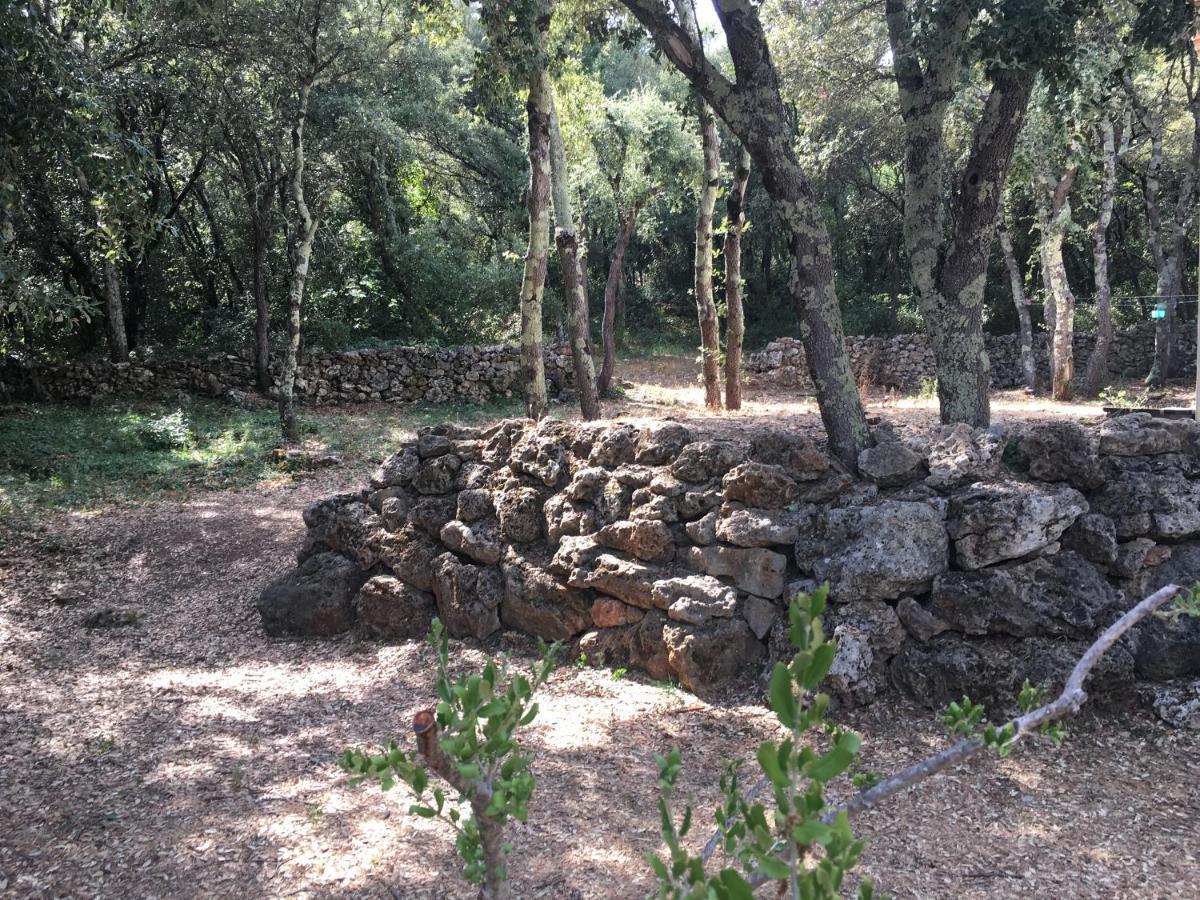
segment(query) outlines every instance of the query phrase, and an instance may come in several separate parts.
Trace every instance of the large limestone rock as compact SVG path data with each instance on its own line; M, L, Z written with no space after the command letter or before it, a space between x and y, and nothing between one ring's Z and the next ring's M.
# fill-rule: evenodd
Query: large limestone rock
M359 591L353 602L359 626L370 636L386 639L418 639L424 637L429 631L436 608L435 599L431 593L419 590L390 575L377 575L368 580Z
M858 458L858 465L860 473L881 487L893 487L903 485L922 478L927 472L926 460L923 456L899 441L893 440L879 443L860 452Z
M651 594L655 607L666 610L670 619L696 625L702 624L713 618L730 618L737 612L738 604L737 592L710 575L691 575L659 580L654 584Z
M485 565L494 565L499 562L503 551L496 534L494 524L480 523L469 525L459 520L451 520L440 531L440 540L447 548L466 556L475 562Z
M416 447L407 447L385 459L371 479L371 486L378 489L396 486L406 486L411 484L418 472L420 464L420 459Z
M948 572L935 579L928 608L929 612L952 630L974 635L1003 634L1021 637L1056 635L1086 638L1107 623L1120 601L1120 595L1093 566L1074 552L1064 552L1050 557L1041 557L1024 563L969 572Z
M652 678L663 680L671 679L673 673L668 660L668 649L664 641L665 616L657 610L650 610L635 624L586 632L579 640L579 651L593 665L616 667L632 667L645 672Z
M932 443L928 457L929 475L925 482L937 490L947 490L970 482L993 479L1000 474L1006 439L1002 429L976 430L965 424L959 423L943 428L937 440Z
M642 429L636 448L635 463L653 466L667 465L677 458L683 448L695 440L694 433L687 427L675 422L663 422L651 424Z
M1064 421L1034 426L1020 436L1017 443L1018 451L1026 466L1030 477L1043 481L1066 482L1081 490L1089 490L1098 486L1102 479L1097 451L1097 441L1093 433L1074 422Z
M939 506L927 503L904 501L884 501L876 506L827 510L815 517L813 534L801 536L796 545L796 557L801 569L812 573L816 581L831 581L831 599L841 602L866 599L895 599L905 594L927 590L933 579L947 568L948 545L945 527Z
M766 547L774 545L792 545L798 539L802 525L806 528L812 511L798 512L746 508L731 510L727 516L719 518L713 513L713 537L740 547ZM702 519L695 523L688 525L688 534L702 538L708 537ZM700 544L713 543L713 538L695 541Z
M781 467L792 478L801 482L817 480L826 475L833 465L829 457L809 438L791 431L773 429L757 432L751 440L750 456L755 461Z
M667 562L675 555L675 546L670 529L664 522L653 520L619 521L606 526L595 535L600 543L611 548L625 552L641 560L655 562Z
M1151 616L1133 630L1134 652L1138 674L1144 678L1159 681L1200 676L1200 617L1177 615ZM1131 606L1161 587L1172 583L1188 588L1200 581L1200 544L1175 545L1169 559L1155 567L1147 569L1128 586L1126 593L1126 605Z
M568 585L578 588L590 588L612 596L634 606L646 609L653 607L652 592L653 582L662 577L662 571L645 565L610 554L600 554L583 566L573 569L568 577Z
M518 485L509 485L502 491L496 494L495 503L502 533L512 543L526 543L538 540L542 536L544 498L536 488Z
M1041 550L1057 540L1089 506L1081 493L1067 486L1045 486L1016 482L977 484L951 497L946 529L954 542L956 563L964 569L977 569L1000 561L1019 558Z
M1094 509L1111 517L1115 524L1117 536L1124 539L1148 534L1153 537L1178 540L1200 535L1200 485L1174 469L1161 472L1116 469L1100 491L1091 499Z
M326 552L311 556L297 568L273 582L260 595L257 605L265 630L272 635L287 634L326 637L348 630L354 622L353 599L367 578L367 574L354 562L336 553Z
M1167 724L1177 728L1200 731L1200 679L1187 682L1181 682L1162 686L1155 691L1152 698L1152 705L1157 715Z
M504 581L504 597L500 607L500 617L505 626L552 641L569 641L592 625L592 597L586 592L569 587L534 558L522 555L511 548L506 553L503 567Z
M413 481L413 487L418 493L426 495L442 495L452 491L462 463L456 455L446 454L424 460L420 463L417 474Z
M669 623L661 632L668 652L669 667L684 687L700 695L710 694L733 678L741 671L757 664L766 653L762 643L755 638L745 621L739 618L715 619L700 627Z
M634 462L637 449L639 435L637 429L628 424L619 424L606 429L594 443L588 461L589 465L613 469L621 465Z
M731 578L738 588L764 598L778 598L782 593L787 560L783 555L766 549L737 548L721 546L690 547L685 551L684 560L691 569L711 575Z
M1067 675L1091 641L1062 641L1040 638L1017 640L1010 638L968 638L947 632L927 643L906 641L890 665L890 675L893 682L906 696L931 709L940 710L948 703L966 696L987 706L989 715L995 718L1015 712L1016 699L1024 681L1046 686L1049 697L1060 691ZM1119 643L1100 660L1085 685L1091 700L1127 696L1134 677L1132 655Z
M498 609L504 595L503 579L499 570L493 567L482 567L462 562L452 553L444 553L434 561L432 585L440 617L451 636L484 639L500 629Z
M859 706L872 702L887 686L887 663L902 647L906 634L893 607L881 601L862 601L833 607L827 626L837 644L837 653L824 686L831 695L850 705Z
M1167 419L1156 419L1149 413L1132 413L1115 417L1106 421L1099 430L1099 449L1102 454L1118 456L1144 456L1178 452L1181 447L1180 441Z
M685 446L671 467L673 474L685 482L702 483L722 476L745 458L745 450L732 442L724 441L698 441Z
M722 482L725 500L744 503L749 506L767 509L781 509L795 501L799 493L797 483L779 466L752 462L739 464L723 477Z
M1063 534L1061 543L1064 549L1076 551L1081 556L1091 562L1106 569L1110 568L1116 564L1119 552L1115 524L1111 518L1098 513L1085 513Z

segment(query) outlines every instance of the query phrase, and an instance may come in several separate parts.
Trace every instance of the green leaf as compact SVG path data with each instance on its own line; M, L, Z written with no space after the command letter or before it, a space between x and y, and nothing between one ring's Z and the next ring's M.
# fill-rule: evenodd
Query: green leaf
M758 868L761 873L772 880L783 880L789 878L791 870L788 864L774 856L770 855L761 857L757 860Z
M814 652L812 661L805 672L802 683L806 689L812 690L825 678L834 660L836 649L835 645L831 643L824 643Z
M759 764L767 778L775 785L781 787L786 786L788 782L788 777L779 763L776 746L769 742L764 742L758 747L757 756Z
M753 900L753 890L749 884L736 870L727 868L721 871L718 877L718 882L727 891L727 896L733 900Z
M797 709L790 673L786 665L781 662L777 662L773 670L770 681L768 694L771 707L784 726L790 729L795 727Z
M410 807L409 812L423 818L434 818L437 814L434 809L420 805L414 805Z

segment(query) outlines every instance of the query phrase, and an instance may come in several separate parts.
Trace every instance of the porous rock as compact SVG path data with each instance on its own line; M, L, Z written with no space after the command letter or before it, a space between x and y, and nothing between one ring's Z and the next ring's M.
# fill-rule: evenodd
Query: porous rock
M954 542L956 563L963 568L976 569L1004 560L1020 558L1046 547L1059 538L1089 506L1081 493L1069 487L1031 484L1010 481L976 485L951 497L946 529Z
M271 583L260 595L257 605L265 630L272 635L290 634L323 637L349 630L354 621L353 599L368 576L356 563L336 553L326 552L310 557L293 570Z
M904 594L927 590L935 576L946 570L948 559L948 543L942 513L935 504L889 500L870 507L829 509L815 516L813 533L799 537L795 549L797 562L819 582L828 580L831 584L831 599L840 602L864 599L894 599Z
M377 575L365 582L354 599L354 607L358 624L369 636L386 639L418 639L424 637L429 631L436 608L435 599L431 593L417 589L390 575Z

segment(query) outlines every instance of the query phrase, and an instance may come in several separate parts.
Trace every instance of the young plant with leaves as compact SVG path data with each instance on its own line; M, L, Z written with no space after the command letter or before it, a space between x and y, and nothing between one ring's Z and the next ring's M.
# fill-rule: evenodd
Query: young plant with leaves
M825 636L821 620L828 598L828 584L811 593L796 595L789 608L789 637L797 652L789 663L777 662L770 679L769 704L787 733L782 741L765 741L757 750L757 760L773 793L772 809L754 799L756 789L743 793L737 763L727 766L720 783L723 801L715 816L718 826L716 838L728 864L712 876L706 872L707 853L692 856L682 845L693 820L690 803L677 826L669 806L682 764L678 750L659 758L660 814L668 858L649 857L659 881L659 898L713 898L733 900L752 897L754 888L771 881L782 883L792 898L830 898L840 896L845 876L857 862L864 846L852 836L846 812L834 813L824 797L827 784L850 770L861 742L858 736L835 726L828 716L829 696L816 690L832 666L837 646ZM819 753L808 741L816 731L829 735L830 748ZM861 884L859 897L872 896L870 883Z
M416 797L410 813L425 818L441 818L457 832L457 848L464 861L464 878L481 886L481 896L495 900L511 897L505 860L511 849L505 835L508 820L526 821L536 781L530 767L534 758L517 744L516 733L537 718L538 704L531 699L553 670L560 645L539 644L541 658L528 675L511 674L507 658L488 661L481 671L453 678L449 671L448 637L442 622L434 618L428 641L437 653L437 708L419 711L412 720L418 751L403 751L394 740L378 755L356 750L346 751L339 763L356 784L373 778L387 791L399 780L408 785ZM444 789L430 786L430 770L450 785L470 808L465 814L455 803L447 804Z

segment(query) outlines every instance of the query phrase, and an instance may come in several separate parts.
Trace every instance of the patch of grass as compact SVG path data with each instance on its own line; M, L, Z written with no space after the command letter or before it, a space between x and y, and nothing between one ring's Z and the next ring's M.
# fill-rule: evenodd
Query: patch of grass
M248 486L270 477L293 478L271 454L281 444L277 415L273 407L247 409L215 401L189 400L182 403L116 402L95 405L27 403L0 420L0 518L16 525L40 509L87 509L120 502ZM307 449L341 454L348 464L378 462L418 426L449 420L471 424L519 414L518 400L472 406L430 403L411 407L301 408L302 441Z

